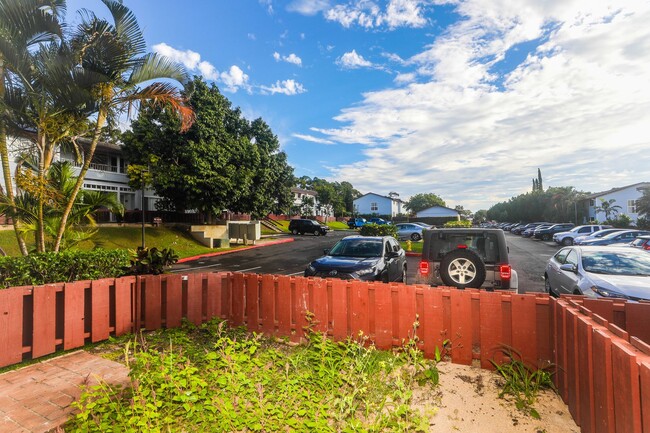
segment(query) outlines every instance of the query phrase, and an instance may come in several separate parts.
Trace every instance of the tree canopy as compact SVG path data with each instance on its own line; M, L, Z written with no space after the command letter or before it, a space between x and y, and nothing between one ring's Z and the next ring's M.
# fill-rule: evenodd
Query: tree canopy
M346 181L340 182L332 182L316 177L312 178L304 176L296 179L296 185L304 189L308 189L317 192L319 205L323 211L332 212L336 215L352 214L353 210L353 201L362 194L354 188L352 184Z
M506 202L499 203L491 207L487 212L488 219L500 221L524 221L528 222L541 221L556 222L579 221L587 215L587 210L580 203L588 193L576 190L572 185L567 187L549 187L544 191L538 190L513 197Z
M147 168L152 187L162 199L158 205L164 209L179 211L196 209L207 215L219 214L223 210L249 213L256 217L288 207L291 202L290 187L294 184L293 169L288 165L285 152L281 152L278 138L261 118L250 122L243 117L239 108L233 108L231 103L214 84L209 85L197 76L186 87L185 95L195 114L195 121L187 131L181 131L178 117L165 108L149 105L145 106L131 125L131 129L123 134L124 154L130 162ZM130 179L138 189L142 179L137 174Z
M405 208L414 214L422 210L435 206L446 206L445 202L442 198L437 195L433 193L420 193L411 197L406 204Z

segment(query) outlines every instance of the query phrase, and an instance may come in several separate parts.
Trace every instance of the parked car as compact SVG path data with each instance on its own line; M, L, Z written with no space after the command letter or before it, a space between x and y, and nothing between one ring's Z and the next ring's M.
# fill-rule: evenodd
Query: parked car
M401 240L404 239L409 239L413 241L420 241L422 238L422 232L425 228L420 225L412 223L399 223L395 225L397 231L397 238Z
M627 244L631 242L637 237L641 235L650 235L650 231L634 230L624 230L620 231L614 232L600 238L582 241L580 245L606 245L623 244Z
M339 241L329 250L325 250L325 255L311 262L304 272L305 277L315 276L325 278L351 279L367 281L375 280L385 282L399 281L406 283L407 271L406 254L395 238L388 236L379 237L357 236L347 236Z
M423 228L428 229L433 227L432 225L424 223L425 222L412 221L414 222L410 222L410 223L422 226Z
M350 218L347 223L349 228L353 229L361 227L366 224L366 220L363 218Z
M547 227L539 227L535 229L534 234L535 239L540 239L544 241L548 241L552 240L554 234L572 229L575 225L572 223L561 223L555 224Z
M534 223L536 224L526 229L521 233L523 237L533 237L536 229L545 227L549 227L553 224L547 223Z
M561 249L549 260L544 274L546 291L555 296L562 294L577 294L592 297L619 298L629 300L650 300L650 254L633 248L617 246L574 246Z
M422 257L419 267L418 282L434 285L444 285L462 288L477 288L513 290L518 290L518 277L516 271L511 268L508 256L508 249L504 233L501 229L475 228L450 228L448 229L431 229L423 232L423 244Z
M631 247L638 248L646 251L650 251L650 235L642 235L640 236L639 236L633 241L630 244Z
M601 238L607 235L615 232L619 232L625 230L620 228L608 228L610 229L605 229L595 232L590 235L586 235L576 236L574 239L574 244L579 245L586 240L597 239Z
M382 218L374 217L369 219L368 219L367 223L371 223L379 225L390 224L392 223Z
M598 231L602 230L606 228L612 228L608 225L581 225L574 228L568 231L556 233L553 236L553 240L557 243L566 246L573 245L574 238L581 235L589 235Z
M321 225L318 221L307 219L292 219L289 224L289 231L295 235L299 234L303 235L306 233L312 233L316 236L325 235L329 232L329 226Z

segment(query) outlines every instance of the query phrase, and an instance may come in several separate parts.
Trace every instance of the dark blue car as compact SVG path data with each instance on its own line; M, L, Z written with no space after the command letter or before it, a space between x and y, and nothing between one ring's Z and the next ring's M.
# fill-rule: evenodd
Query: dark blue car
M407 267L405 253L395 238L388 236L379 237L359 236L349 236L340 240L330 250L326 250L324 256L311 262L304 272L304 276L312 277L348 279L389 282L398 281L406 283Z

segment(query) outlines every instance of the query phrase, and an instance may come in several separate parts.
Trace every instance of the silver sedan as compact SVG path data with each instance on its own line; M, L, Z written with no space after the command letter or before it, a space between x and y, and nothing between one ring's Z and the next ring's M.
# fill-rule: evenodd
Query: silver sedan
M397 238L401 240L404 239L409 239L413 241L418 241L422 239L422 231L426 228L420 225L412 223L400 223L394 225L397 229Z
M618 298L628 300L650 300L650 254L627 246L622 247L610 246L574 246L560 249L549 261L544 274L546 291L555 296L562 294L580 294L592 297Z

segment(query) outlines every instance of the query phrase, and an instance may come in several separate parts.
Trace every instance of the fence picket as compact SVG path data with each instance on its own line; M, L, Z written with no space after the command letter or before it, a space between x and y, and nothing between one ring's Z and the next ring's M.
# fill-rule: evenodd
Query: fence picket
M48 285L34 287L33 294L33 322L32 357L40 357L55 352L56 344L56 337L55 333L56 327L56 289L64 284L54 285L50 284Z
M73 282L71 283L66 283L63 294L64 298L64 309L63 313L65 317L64 324L63 349L68 350L83 346L84 342L85 306L85 282Z
M135 277L123 277L115 280L115 335L120 336L125 334L131 332L133 324L133 317L134 307L132 303L134 286L136 281Z
M471 311L472 293L468 291L458 290L450 290L451 312L451 327L450 332L451 356L454 363L469 365L472 363L472 320Z
M25 287L14 287L16 288L0 289L0 347L4 348L0 352L0 367L2 367L20 362L22 360L23 320L23 315L24 295Z
M110 335L109 322L110 324L110 289L113 281L106 279L92 281L91 286L92 312L91 341L96 342L102 341L108 339Z

